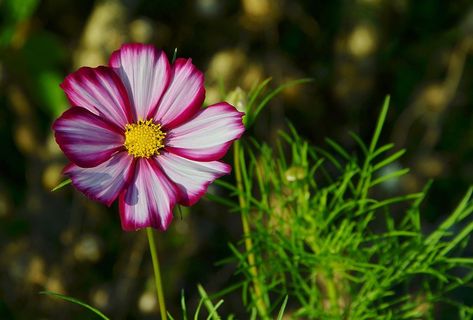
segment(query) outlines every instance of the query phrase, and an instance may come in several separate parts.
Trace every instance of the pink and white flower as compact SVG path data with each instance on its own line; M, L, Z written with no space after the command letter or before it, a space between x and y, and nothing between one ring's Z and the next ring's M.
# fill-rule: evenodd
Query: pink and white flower
M226 102L218 103L202 109L205 93L203 74L192 64L191 59L178 59L171 65L163 52L150 45L136 44L125 44L111 55L109 65L95 68L84 67L67 76L61 85L72 106L53 123L57 143L71 162L63 171L71 179L73 185L87 196L110 206L118 197L122 228L129 231L150 226L162 230L167 229L173 217L172 210L176 203L188 206L196 203L206 191L210 183L231 170L229 165L219 161L225 154L233 141L243 134L242 114Z

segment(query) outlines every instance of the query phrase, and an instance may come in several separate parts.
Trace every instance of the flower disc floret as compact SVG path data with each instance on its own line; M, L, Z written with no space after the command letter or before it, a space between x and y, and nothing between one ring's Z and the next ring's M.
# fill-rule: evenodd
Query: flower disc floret
M159 155L159 150L164 147L164 141L166 133L161 130L161 125L159 124L153 123L152 118L146 121L140 120L136 123L125 125L125 140L124 145L129 154L136 158L149 158L156 155Z

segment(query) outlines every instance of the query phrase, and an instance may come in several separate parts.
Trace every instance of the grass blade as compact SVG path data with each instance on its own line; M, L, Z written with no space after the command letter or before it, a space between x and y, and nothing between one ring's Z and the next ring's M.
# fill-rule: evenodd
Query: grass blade
M65 180L60 183L55 187L51 190L53 192L58 190L71 183L72 181L71 179L67 179Z
M97 309L81 301L71 297L54 292L48 291L42 291L38 293L40 294L47 295L51 296L56 297L65 301L73 303L83 307L91 311L97 315L98 316L105 320L110 320L110 319Z
M283 315L288 301L288 297L287 294L282 304L278 314L277 320L281 320L283 319Z

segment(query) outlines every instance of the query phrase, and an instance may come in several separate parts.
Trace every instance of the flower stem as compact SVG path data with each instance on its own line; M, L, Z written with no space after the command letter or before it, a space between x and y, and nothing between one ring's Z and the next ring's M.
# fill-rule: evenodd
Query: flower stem
M158 301L160 310L161 318L163 320L167 319L167 313L164 298L159 263L155 242L152 228L148 227L146 229L153 266L154 271L155 285L157 293Z
M250 228L248 218L248 213L243 194L244 190L243 189L242 176L240 160L240 141L235 141L233 153L234 157L234 164L237 187L239 194L238 196L241 213L241 217L245 248L247 252L247 256L249 267L249 273L251 274L253 285L255 299L257 309L262 319L267 319L268 317L267 307L263 297L263 292L258 274L255 257L253 250L253 243L250 234Z

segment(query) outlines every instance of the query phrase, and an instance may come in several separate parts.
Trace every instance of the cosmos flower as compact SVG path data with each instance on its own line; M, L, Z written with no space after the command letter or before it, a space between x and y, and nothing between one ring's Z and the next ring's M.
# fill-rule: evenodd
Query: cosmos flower
M231 170L229 165L219 161L225 154L233 141L243 135L242 113L224 101L201 109L205 94L204 75L192 64L191 59L177 59L171 66L164 52L150 45L138 44L125 44L111 55L108 66L100 66L96 68L83 67L66 77L61 85L72 106L53 123L56 141L71 163L64 170L64 174L70 178L74 186L90 198L110 206L118 198L121 221L124 230L129 231L151 226L161 230L167 229L173 217L172 210L176 203L188 206L195 204L205 193L210 183Z

